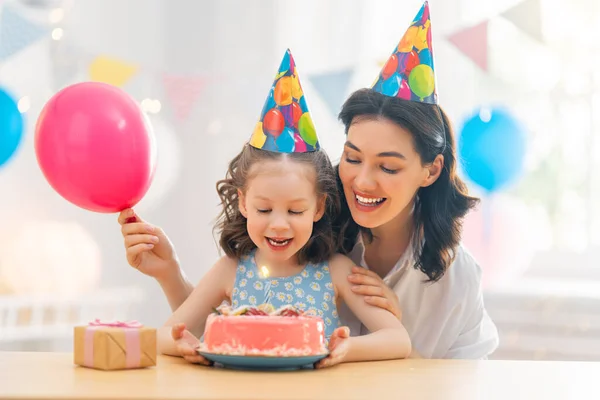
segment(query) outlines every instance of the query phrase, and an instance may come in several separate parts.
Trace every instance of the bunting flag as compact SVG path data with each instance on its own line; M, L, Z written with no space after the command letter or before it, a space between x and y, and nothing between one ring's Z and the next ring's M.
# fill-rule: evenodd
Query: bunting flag
M456 32L447 37L448 40L476 64L484 71L488 72L488 20L476 25Z
M0 61L4 60L14 55L49 34L49 28L37 24L23 17L10 6L4 5L0 15Z
M176 117L181 121L186 119L189 115L194 105L201 93L208 80L204 77L196 76L164 74L162 78L165 92L171 103Z
M330 111L336 116L337 116L346 97L350 82L353 76L354 71L351 67L345 69L319 74L308 75L307 77L321 98L326 104Z
M502 13L501 16L513 23L518 28L540 42L544 41L542 32L541 7L540 0L524 0L524 1L509 9Z
M85 80L85 75L89 69L89 65L95 57L87 55L69 41L61 41L49 49L50 53L52 81L51 84L55 92L78 81Z
M138 72L139 68L137 65L126 63L116 59L105 56L97 56L92 62L89 67L89 75L91 80L93 81L106 83L117 87L121 87L128 81Z

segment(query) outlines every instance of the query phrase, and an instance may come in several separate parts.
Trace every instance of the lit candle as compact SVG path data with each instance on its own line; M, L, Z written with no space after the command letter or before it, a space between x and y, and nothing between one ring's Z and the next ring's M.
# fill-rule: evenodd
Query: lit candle
M264 302L262 303L269 303L271 298L271 281L267 278L269 278L269 269L265 266L264 265L260 267L261 277L266 280L264 287Z
M262 277L265 279L269 277L269 271L267 267L263 265L260 269L261 269Z

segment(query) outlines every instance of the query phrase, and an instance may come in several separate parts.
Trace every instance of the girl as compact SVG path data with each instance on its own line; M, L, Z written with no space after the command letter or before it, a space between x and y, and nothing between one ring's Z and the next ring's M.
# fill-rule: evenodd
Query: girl
M339 252L346 253L356 265L347 279L352 285L353 292L362 295L366 303L392 312L399 317L409 333L415 357L481 359L491 354L498 346L498 332L485 309L481 288L481 268L460 244L462 218L476 203L476 199L468 195L465 185L456 174L456 154L454 137L448 117L438 105L433 70L429 6L425 3L379 75L374 86L354 93L343 106L340 117L345 126L347 139L341 161L337 168L339 189L342 201L342 211L333 225L339 239ZM126 245L128 262L142 272L156 278L174 309L191 293L192 286L186 280L170 242L160 228L145 224L153 229L157 242L153 248ZM370 330L342 306L339 317L351 330L351 335L364 335ZM122 212L118 219L122 225L128 218L140 218L130 209ZM418 55L417 59L426 63L416 65L407 62L406 50ZM410 75L416 73L410 86Z
M158 350L165 354L182 356L192 362L209 363L195 352L211 310L227 300L233 308L245 305L256 306L267 302L277 308L286 305L292 305L306 312L311 312L323 317L330 354L318 363L317 367L330 366L341 362L403 358L410 354L411 346L406 330L398 319L389 311L366 304L359 295L353 292L347 278L354 263L343 255L335 254L335 238L331 225L331 216L339 213L339 200L334 169L325 153L320 149L316 135L300 122L299 136L305 143L294 142L292 147L279 139L278 132L271 131L264 116L272 110L286 110L282 107L296 101L306 108L300 85L277 92L287 77L290 84L298 82L294 62L288 50L273 86L277 104L269 105L270 95L258 129L242 150L230 163L226 179L219 181L216 186L224 208L219 218L220 245L225 253L201 280L191 294L173 314L158 334ZM373 334L350 338L348 327L340 327L338 309L342 301ZM291 118L283 129L295 129L295 123ZM290 101L280 98L287 93L294 98ZM310 117L305 111L299 121ZM137 224L126 224L129 230ZM269 142L271 132L275 141Z

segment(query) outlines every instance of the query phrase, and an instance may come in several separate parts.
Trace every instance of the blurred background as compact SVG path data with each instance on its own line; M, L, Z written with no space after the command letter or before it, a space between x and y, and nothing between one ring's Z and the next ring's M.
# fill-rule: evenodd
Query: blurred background
M190 279L195 283L219 256L211 228L219 209L214 183L224 175L227 163L251 134L285 49L291 48L322 145L336 163L341 154L344 136L336 115L345 98L355 89L370 86L422 4L421 0L316 0L297 2L210 0L0 0L0 92L7 96L0 109L13 100L23 118L23 130L0 138L0 350L72 351L72 326L96 318L137 319L147 325L160 326L171 312L157 283L128 266L116 214L86 212L63 199L49 186L37 164L33 138L36 121L44 104L59 90L78 81L101 81L120 87L138 101L152 123L158 149L158 166L151 188L136 209L143 218L162 227L174 243L181 262ZM491 359L600 360L600 209L600 4L593 0L430 0L435 63L440 101L455 124L461 163L460 174L483 202L465 221L464 244L484 268L485 303L500 332L500 347Z

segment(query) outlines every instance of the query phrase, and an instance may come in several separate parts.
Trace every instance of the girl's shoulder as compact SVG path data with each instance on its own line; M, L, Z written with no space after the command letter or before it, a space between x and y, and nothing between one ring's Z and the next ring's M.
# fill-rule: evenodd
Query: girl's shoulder
M225 255L219 258L214 265L213 268L221 272L231 273L235 274L236 271L241 260L236 257L232 257Z
M222 290L224 295L229 296L235 281L237 266L237 258L231 257L225 255L218 258L216 262L212 266L212 267L205 272L196 286L196 288L201 287L205 288L209 287L216 290Z

